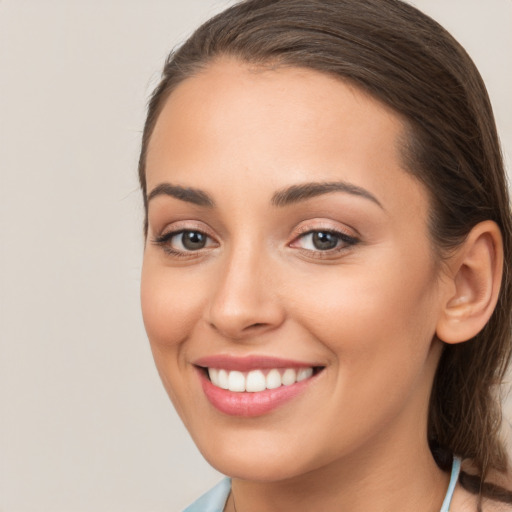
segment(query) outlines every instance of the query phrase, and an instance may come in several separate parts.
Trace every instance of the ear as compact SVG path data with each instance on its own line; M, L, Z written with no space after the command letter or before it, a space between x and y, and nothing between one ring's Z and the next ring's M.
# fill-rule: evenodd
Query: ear
M494 221L485 221L478 224L473 228L464 242L455 250L446 263L447 271L443 283L443 294L442 309L438 322L436 332L438 338L446 343L453 344L466 341L477 335L487 323L493 312L498 299L503 269L503 244L500 229Z

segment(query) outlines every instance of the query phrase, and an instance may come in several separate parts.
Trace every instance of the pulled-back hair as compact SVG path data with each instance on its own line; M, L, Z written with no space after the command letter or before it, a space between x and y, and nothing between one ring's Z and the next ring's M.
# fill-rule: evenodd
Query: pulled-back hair
M507 471L507 454L499 437L501 414L499 391L511 354L512 298L511 268L512 228L506 179L493 114L485 86L472 60L451 35L432 19L400 0L246 0L231 7L202 25L183 45L169 55L159 84L151 97L143 136L139 167L139 176L147 211L145 169L146 151L155 124L168 96L180 82L197 73L216 59L226 56L257 66L308 68L337 77L360 88L398 112L405 121L408 133L401 146L408 171L425 185L430 195L430 235L440 261L462 242L477 223L491 219L500 227L504 245L504 271L497 306L489 322L479 334L465 343L445 345L434 381L429 408L429 442L437 462L444 470L449 466L453 455L472 459L479 476L461 475L461 485L474 492L512 502L511 493L483 481L490 470Z

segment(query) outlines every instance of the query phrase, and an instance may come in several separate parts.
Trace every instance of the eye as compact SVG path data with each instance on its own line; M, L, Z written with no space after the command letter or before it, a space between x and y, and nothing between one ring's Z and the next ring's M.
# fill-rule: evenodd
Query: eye
M296 247L310 251L318 252L319 251L324 252L342 250L357 243L357 239L344 233L332 230L311 230L298 237L291 245L292 247Z
M203 248L206 246L208 239L207 235L198 231L184 231L175 235L170 239L170 243L175 245L178 250L195 251Z
M154 239L154 243L164 248L169 253L175 255L199 251L216 245L212 238L201 231L197 230L181 230L179 231L169 232Z

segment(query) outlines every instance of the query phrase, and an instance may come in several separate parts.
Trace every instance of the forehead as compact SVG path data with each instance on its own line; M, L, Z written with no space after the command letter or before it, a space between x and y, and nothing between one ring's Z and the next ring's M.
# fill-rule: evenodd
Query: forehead
M235 181L258 178L267 185L279 188L293 182L343 179L364 187L379 189L381 196L396 195L399 180L408 187L421 185L404 171L400 146L406 129L405 123L398 114L358 88L337 78L310 69L286 67L270 68L255 68L235 60L226 58L214 62L197 74L181 82L169 97L158 119L148 147L146 171L149 191L161 181L200 180L207 189L211 180L224 179L234 187Z

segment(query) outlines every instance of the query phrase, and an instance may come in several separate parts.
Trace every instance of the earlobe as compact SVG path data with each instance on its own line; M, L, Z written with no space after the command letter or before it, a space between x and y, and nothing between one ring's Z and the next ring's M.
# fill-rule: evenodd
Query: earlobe
M503 269L503 244L500 229L494 221L485 221L476 225L471 231L466 239L448 260L448 277L443 281L444 295L441 313L438 322L436 332L438 338L446 343L453 344L466 341L477 335L487 323L493 312L498 299Z

